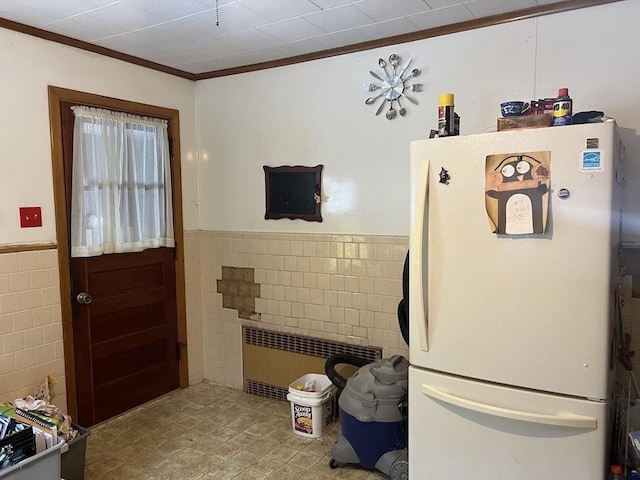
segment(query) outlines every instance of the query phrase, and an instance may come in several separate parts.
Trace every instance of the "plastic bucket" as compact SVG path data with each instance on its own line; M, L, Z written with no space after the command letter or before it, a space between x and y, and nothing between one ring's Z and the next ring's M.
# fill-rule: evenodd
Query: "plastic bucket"
M336 389L326 375L314 374L308 374L294 381L289 387L287 398L291 404L292 427L295 434L310 438L320 438L334 422L336 415ZM298 389L303 386L312 380L316 386L316 391L311 392Z
M90 434L90 431L74 424L71 426L78 431L78 436L66 444L62 450L61 461L61 472L63 480L84 480L85 476L85 467L87 439Z
M60 451L65 442L60 436L57 444L10 467L0 470L0 477L4 480L59 480L61 468L61 455Z

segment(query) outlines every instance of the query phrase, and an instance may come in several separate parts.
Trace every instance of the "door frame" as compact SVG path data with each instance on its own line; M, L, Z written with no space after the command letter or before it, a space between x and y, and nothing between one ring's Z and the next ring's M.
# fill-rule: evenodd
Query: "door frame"
M67 411L73 418L77 418L78 409L73 331L72 300L68 220L66 202L61 115L61 102L70 102L145 116L151 116L167 120L172 141L170 145L171 155L173 202L174 215L176 298L179 351L179 380L180 388L186 388L188 384L188 365L184 261L181 169L179 111L172 109L118 99L49 85L48 93L55 217L60 286L63 338L67 400Z

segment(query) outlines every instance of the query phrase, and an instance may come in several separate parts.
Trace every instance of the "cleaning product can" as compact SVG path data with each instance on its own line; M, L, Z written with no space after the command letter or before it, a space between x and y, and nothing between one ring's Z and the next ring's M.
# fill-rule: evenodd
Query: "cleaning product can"
M572 124L572 100L569 96L568 92L568 88L560 88L559 91L558 96L555 101L553 107L553 126L560 126Z
M439 137L455 135L454 96L452 93L439 94L438 117L438 135Z
M625 478L622 467L619 465L612 465L611 464L609 473L607 477L607 480L625 480Z

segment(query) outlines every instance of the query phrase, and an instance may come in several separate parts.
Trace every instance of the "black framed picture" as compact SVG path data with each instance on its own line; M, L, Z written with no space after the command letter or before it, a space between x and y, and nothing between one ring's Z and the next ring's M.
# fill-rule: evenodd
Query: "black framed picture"
M277 219L286 218L322 222L321 209L321 178L323 165L318 165L314 167L295 166L263 167L265 174L265 192L266 208L265 219Z

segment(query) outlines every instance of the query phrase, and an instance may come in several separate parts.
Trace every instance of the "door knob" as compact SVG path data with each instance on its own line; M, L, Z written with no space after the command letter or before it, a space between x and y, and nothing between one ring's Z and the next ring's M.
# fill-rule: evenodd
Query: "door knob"
M92 301L92 296L85 292L82 292L77 295L76 300L77 298L78 303L87 305L91 303Z

